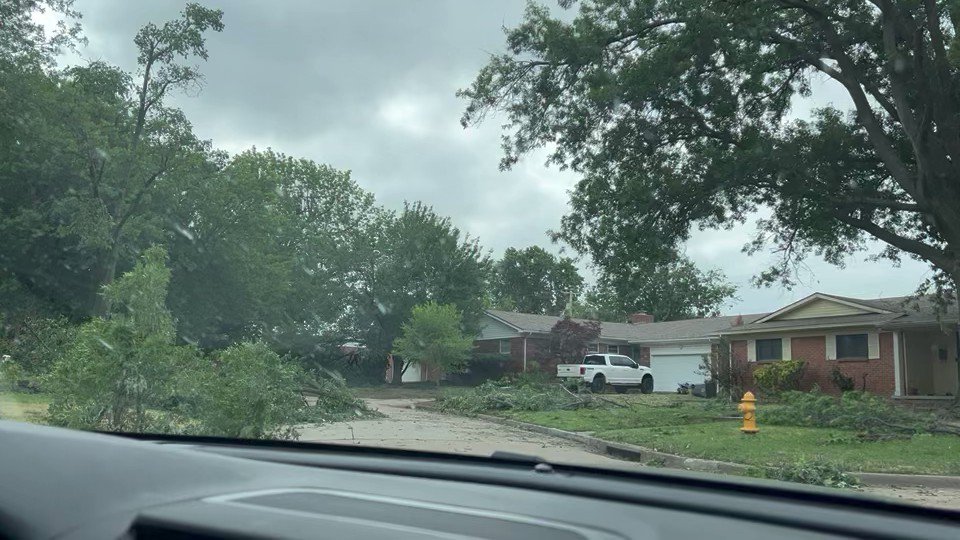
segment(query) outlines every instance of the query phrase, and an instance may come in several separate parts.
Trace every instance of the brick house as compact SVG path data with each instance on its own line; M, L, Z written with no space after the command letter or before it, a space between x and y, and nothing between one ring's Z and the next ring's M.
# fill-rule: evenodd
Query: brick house
M745 367L747 388L755 389L751 373L760 366L785 359L803 360L806 364L801 388L811 388L815 384L828 394L840 392L830 377L834 369L853 380L855 388L901 399L952 399L958 391L958 344L960 340L955 313L938 317L932 298L901 297L876 299L859 299L816 293L753 321L720 330L718 334L730 340L731 361Z
M650 314L636 313L629 317L629 322L601 322L600 338L589 346L588 352L611 353L625 355L654 370L654 391L675 391L680 382L703 382L705 376L699 371L703 359L719 341L718 331L730 328L737 320L751 322L763 315L728 316L663 322L655 322ZM548 347L550 331L561 317L494 310L487 310L481 324L481 329L474 343L477 352L500 354L509 359L508 370L514 372L535 371L554 372L558 360L549 356Z

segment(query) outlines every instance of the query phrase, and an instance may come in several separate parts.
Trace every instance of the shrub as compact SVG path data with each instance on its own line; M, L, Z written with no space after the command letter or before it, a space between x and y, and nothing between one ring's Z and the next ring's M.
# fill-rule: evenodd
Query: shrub
M776 396L783 392L798 390L805 366L805 362L798 360L782 360L756 368L753 374L754 380L760 392L768 396Z
M12 361L20 367L18 374L21 379L30 379L48 373L59 358L63 356L71 347L76 336L78 328L63 317L55 318L27 317L17 324L18 329L9 352Z
M747 370L745 363L741 362L733 362L730 355L730 344L728 338L722 337L709 355L703 355L698 373L717 383L718 397L726 400L737 401L741 398L744 392L744 382Z
M838 368L834 368L831 372L831 380L836 387L842 392L847 392L855 390L855 384L854 379L843 374Z
M852 488L859 486L859 480L854 476L847 473L834 463L820 459L804 459L791 463L785 463L762 469L758 476L776 480L838 488Z

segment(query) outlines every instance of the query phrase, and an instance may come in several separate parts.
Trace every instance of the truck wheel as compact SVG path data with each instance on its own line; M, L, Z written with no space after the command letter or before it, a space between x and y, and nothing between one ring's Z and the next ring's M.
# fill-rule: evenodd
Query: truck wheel
M598 374L591 383L591 391L595 393L603 393L606 383L604 375Z
M615 390L617 394L624 394L628 391L628 387L624 386L614 386L614 390Z
M653 392L654 384L653 377L650 375L646 375L642 378L640 386L640 390L642 394L649 394Z

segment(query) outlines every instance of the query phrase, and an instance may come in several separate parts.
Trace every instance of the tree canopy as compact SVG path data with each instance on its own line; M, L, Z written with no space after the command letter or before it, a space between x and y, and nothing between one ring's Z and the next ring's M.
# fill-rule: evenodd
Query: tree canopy
M601 270L620 264L669 259L695 226L727 229L757 212L763 212L755 241L746 250L771 249L780 255L777 265L757 273L757 282L791 284L796 263L812 253L839 265L874 238L888 245L880 255L895 260L904 255L928 261L938 272L936 283L960 279L960 113L959 6L951 2L899 0L854 0L838 2L815 0L586 0L571 21L554 15L545 7L530 3L522 24L506 31L508 53L494 56L460 95L469 100L462 124L474 124L496 110L506 115L504 168L537 147L549 146L552 161L582 173L558 237L591 254ZM815 77L833 81L850 96L851 112L825 106L803 120L787 116L796 98L810 96ZM560 2L567 9L577 2Z
M395 341L394 352L408 362L415 362L429 368L445 372L458 371L465 367L473 344L473 334L463 332L461 314L454 305L429 302L414 307L409 320L402 325L402 335Z
M579 299L584 287L584 281L577 270L572 259L553 255L539 246L531 246L524 249L508 248L501 259L495 264L492 288L494 305L500 308L514 309L520 312L527 313L560 315L566 307L571 294L574 299Z

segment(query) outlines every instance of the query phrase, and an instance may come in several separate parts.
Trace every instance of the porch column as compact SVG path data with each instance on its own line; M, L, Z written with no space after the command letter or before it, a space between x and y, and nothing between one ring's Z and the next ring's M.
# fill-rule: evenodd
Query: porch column
M894 377L895 387L893 397L900 397L902 394L902 372L901 341L901 331L894 331L892 335L893 337L893 349Z
M526 372L527 370L527 336L523 336L523 371Z

